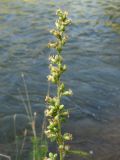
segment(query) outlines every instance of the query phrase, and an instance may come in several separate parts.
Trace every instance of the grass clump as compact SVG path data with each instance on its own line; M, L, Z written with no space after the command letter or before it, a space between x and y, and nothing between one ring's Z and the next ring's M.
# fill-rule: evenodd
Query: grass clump
M41 134L38 134L36 129L36 125L37 113L35 112L33 113L29 95L28 90L25 79L24 74L22 73L23 85L24 85L25 95L26 95L25 99L24 98L22 95L20 89L19 92L20 96L21 94L21 99L23 103L26 113L28 117L30 127L32 131L32 136L31 134L30 139L32 146L32 150L30 154L30 155L32 158L32 160L43 160L46 155L48 150L48 146L46 138L44 133L45 123L45 118L43 119L42 128ZM24 140L22 144L22 149L21 153L22 153L24 145L25 145L25 137L24 139ZM17 152L16 153L18 152L17 141L16 142L16 148ZM21 159L21 158L17 156L16 160ZM26 98L27 102L25 102L25 100ZM23 136L26 137L28 135Z

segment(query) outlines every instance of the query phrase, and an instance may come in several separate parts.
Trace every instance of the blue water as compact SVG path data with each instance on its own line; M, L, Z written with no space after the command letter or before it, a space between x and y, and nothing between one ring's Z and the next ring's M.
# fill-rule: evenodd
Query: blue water
M63 1L51 0L52 1L34 0L11 0L13 1L6 0L4 1L0 0L0 105L0 147L0 152L9 153L14 152L6 148L12 143L12 122L8 121L14 116L12 115L17 114L21 127L17 130L21 131L25 126L23 126L22 119L26 116L24 107L18 90L21 90L23 96L25 96L23 81L20 73L24 73L29 92L32 109L37 112L39 116L42 116L45 105L44 98L47 92L47 81L46 77L49 72L48 67L48 56L53 52L47 48L47 44L53 37L49 33L49 29L53 28L56 19L55 12L58 7L62 8L68 11L69 15L72 20L72 24L68 30L69 40L64 49L63 53L65 62L68 66L68 70L63 78L64 82L73 90L74 94L73 96L64 100L64 102L71 112L70 121L66 124L65 128L71 131L74 137L72 145L73 148L82 148L87 151L93 150L95 159L98 160L119 160L120 158L119 148L120 140L120 126L119 122L120 108L120 0L111 1L113 0L78 0L74 1L70 0ZM81 158L75 157L76 160Z

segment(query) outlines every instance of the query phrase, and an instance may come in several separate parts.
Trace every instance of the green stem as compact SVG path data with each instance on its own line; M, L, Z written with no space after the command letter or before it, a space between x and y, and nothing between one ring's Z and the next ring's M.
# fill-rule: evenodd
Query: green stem
M58 125L59 131L58 135L59 133L58 138L58 145L61 146L63 145L62 137L61 130L61 123L59 119ZM63 160L63 152L60 148L59 151L60 160Z
M58 118L59 116L58 123L58 146L63 146L64 143L62 138L61 125L60 115L60 111L58 111ZM57 95L59 103L60 106L61 101L60 88L60 76L58 81L57 88ZM63 160L63 150L61 149L59 149L59 152L60 160ZM60 64L57 66L60 67ZM60 53L59 52L59 54L60 54Z

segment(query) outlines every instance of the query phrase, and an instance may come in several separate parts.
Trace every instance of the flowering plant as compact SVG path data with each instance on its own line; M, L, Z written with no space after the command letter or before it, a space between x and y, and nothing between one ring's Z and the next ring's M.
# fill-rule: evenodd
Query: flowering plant
M56 96L54 97L46 96L45 100L47 104L48 107L47 108L45 111L45 116L47 117L48 121L48 125L46 130L45 133L50 140L52 141L56 141L56 142L58 146L59 156L60 160L63 160L65 156L67 150L69 150L69 147L64 142L72 139L72 134L68 133L62 133L61 126L62 128L62 124L65 120L65 119L69 117L69 113L68 110L66 110L64 105L62 104L61 103L61 98L64 96L71 96L72 94L72 90L70 89L66 90L65 87L64 83L61 80L61 75L66 71L67 67L64 63L63 65L63 58L61 54L63 47L67 41L68 37L64 33L66 28L71 22L71 20L67 18L68 14L66 11L61 11L63 10L58 9L56 13L58 17L58 19L55 24L56 26L57 27L49 32L55 36L57 40L54 42L49 42L48 45L49 48L54 48L57 52L57 54L55 55L51 55L49 58L49 63L50 61L49 67L50 71L50 75L47 76L49 82L56 85ZM46 160L54 160L56 159L58 155L57 154L49 153L49 158L46 157Z
M70 23L71 25L71 20L67 18L68 14L66 11L62 11L61 9L58 9L56 13L58 17L58 19L55 24L56 26L56 28L51 30L50 33L54 35L56 39L56 41L54 42L49 42L48 45L49 48L54 48L56 51L56 55L53 55L49 56L49 65L50 73L47 77L49 82L50 83L54 84L56 87L56 96L52 97L49 95L46 96L45 100L47 104L47 107L45 111L45 117L47 118L48 122L47 129L46 127L45 133L48 138L52 141L54 141L57 143L58 149L58 154L56 153L49 153L49 157L45 157L45 159L43 160L55 160L59 158L60 160L64 160L66 153L73 154L77 154L81 156L82 157L87 157L90 155L89 154L83 151L79 150L70 150L70 148L67 144L66 146L66 141L72 140L72 134L68 133L63 133L62 130L62 124L69 116L69 112L61 102L62 97L65 96L70 96L73 94L71 89L66 90L65 84L61 81L61 77L64 72L66 71L67 67L65 64L63 64L62 50L64 45L66 44L68 37L65 33L66 28Z

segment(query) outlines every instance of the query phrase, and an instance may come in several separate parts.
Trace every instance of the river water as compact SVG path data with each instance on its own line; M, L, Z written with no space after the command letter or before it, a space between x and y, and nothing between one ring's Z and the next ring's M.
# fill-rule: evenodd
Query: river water
M48 67L48 56L53 52L47 48L47 43L53 38L49 33L49 29L53 28L56 19L55 12L57 8L62 8L68 11L69 15L72 20L72 24L68 30L69 40L64 49L63 55L64 55L65 62L68 66L68 70L64 76L63 79L67 86L73 90L74 94L73 96L64 100L64 102L71 112L70 121L69 120L64 128L73 133L74 138L71 144L73 149L82 149L86 151L92 151L94 160L120 160L120 122L119 124L120 118L120 0L78 0L74 1L70 0L63 1L51 0L0 0L0 105L0 153L6 154L10 154L14 152L10 146L14 141L13 117L16 113L17 125L17 133L21 135L27 124L25 111L19 91L20 90L23 97L25 95L23 80L20 74L24 73L27 86L33 111L36 111L39 117L39 122L41 123L45 105L44 98L47 92L47 81L46 77L49 72ZM79 157L70 157L67 159L72 159L79 160ZM54 87L50 89L54 92Z

